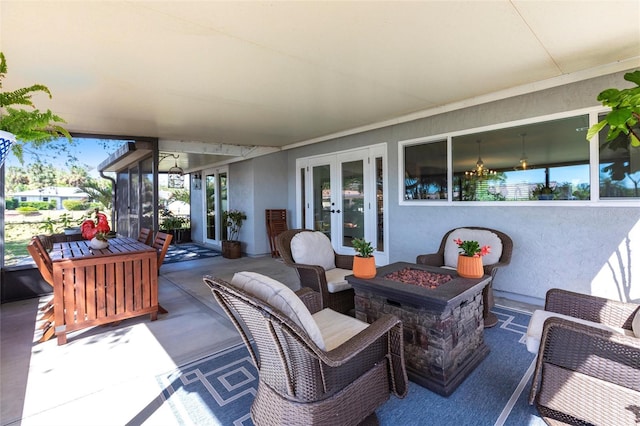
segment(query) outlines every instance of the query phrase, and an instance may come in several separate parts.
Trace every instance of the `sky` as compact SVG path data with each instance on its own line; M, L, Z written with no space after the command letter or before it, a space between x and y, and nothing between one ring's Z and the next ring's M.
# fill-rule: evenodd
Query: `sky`
M95 178L100 178L97 166L102 162L125 141L112 141L100 139L84 138L75 138L72 145L67 142L65 138L58 139L62 144L68 145L69 149L78 159L80 163L89 167L89 174ZM59 150L56 146L57 144L53 143L44 146L38 149L38 153L43 163L52 164L55 168L69 170L67 165L68 157L67 153ZM36 156L30 152L34 149L26 145L24 153L24 164L32 163L36 161ZM5 162L6 169L11 166L23 167L13 153L10 153Z

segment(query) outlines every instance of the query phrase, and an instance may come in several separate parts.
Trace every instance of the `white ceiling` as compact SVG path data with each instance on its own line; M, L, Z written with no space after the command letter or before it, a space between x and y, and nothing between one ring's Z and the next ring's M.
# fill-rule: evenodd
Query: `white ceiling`
M8 70L4 91L41 82L53 91L53 99L35 100L41 109L50 109L66 119L71 132L159 137L166 152L197 151L246 157L284 147L319 141L331 136L422 116L451 107L529 91L640 66L640 2L636 0L548 1L514 0L477 1L353 2L139 1L2 1L0 5L0 48L7 58ZM187 169L218 161L222 156L181 156L180 165Z

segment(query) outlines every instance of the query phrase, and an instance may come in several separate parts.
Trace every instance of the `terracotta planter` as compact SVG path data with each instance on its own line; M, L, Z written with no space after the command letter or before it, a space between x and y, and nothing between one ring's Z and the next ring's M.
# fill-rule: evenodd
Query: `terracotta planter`
M484 271L482 261L482 257L470 257L462 255L459 255L458 259L457 270L458 275L465 278L480 278L484 275Z
M366 279L370 279L375 277L377 272L376 270L375 259L373 256L365 258L359 256L355 256L353 263L353 275L358 278Z
M234 241L226 240L222 242L222 257L230 259L236 259L241 257L241 243L238 241Z

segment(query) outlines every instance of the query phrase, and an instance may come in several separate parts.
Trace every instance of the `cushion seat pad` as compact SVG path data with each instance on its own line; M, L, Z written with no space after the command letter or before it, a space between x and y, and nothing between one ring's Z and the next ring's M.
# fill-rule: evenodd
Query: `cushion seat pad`
M550 317L557 317L596 328L613 332L626 335L633 336L633 332L622 328L614 327L599 323L589 321L553 312L542 310L536 310L531 317L526 334L526 340L527 350L532 353L537 354L538 352L545 320Z
M353 274L352 270L343 269L339 268L334 268L326 271L325 270L325 274L327 282L327 288L330 293L335 293L352 288L350 284L346 281L345 276Z

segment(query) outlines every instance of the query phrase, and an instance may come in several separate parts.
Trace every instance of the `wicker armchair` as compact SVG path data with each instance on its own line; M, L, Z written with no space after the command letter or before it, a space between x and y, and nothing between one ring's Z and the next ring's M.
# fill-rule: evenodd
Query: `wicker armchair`
M277 302L267 303L260 299L277 297L287 292L277 291L275 295L266 296L260 284L252 290L241 289L235 275L232 284L206 275L203 280L211 289L214 296L240 333L259 374L258 390L251 408L251 418L256 425L351 425L376 423L375 410L388 399L392 392L400 398L406 395L408 385L404 361L402 323L394 316L388 315L368 326L364 323L364 329L333 349L321 349L313 338L291 316L276 308ZM309 316L315 319L328 314L348 322L360 322L354 318L326 309L322 310L318 293L304 287L296 293L286 289ZM322 319L317 319L318 328L322 329Z
M292 254L291 243L292 239L300 232L315 232L307 229L291 229L282 232L276 238L276 242L277 250L286 265L295 268L302 287L308 287L317 292L320 293L323 307L328 307L338 312L347 314L354 309L354 290L349 286L344 290L333 292L329 287L325 269L319 265L296 263ZM353 266L353 255L346 255L338 254L334 252L336 268L352 271Z
M491 276L491 282L483 289L483 315L485 328L492 327L496 325L498 321L497 317L489 310L495 305L492 286L498 269L509 264L511 259L513 247L512 239L504 233L491 228L477 227L469 227L461 227L466 229L488 231L496 235L502 241L502 250L498 262L484 265L484 273ZM444 235L437 253L417 255L416 263L439 267L445 265L445 248L448 243L452 243L450 235L460 227L449 231Z
M553 425L569 424L580 425L592 424L603 425L640 425L640 338L633 336L632 322L635 315L639 315L640 305L620 302L553 288L547 292L545 310L578 319L581 323L562 317L549 317L544 322L529 400L530 405L534 403L546 422ZM583 322L588 321L596 324L588 325Z

